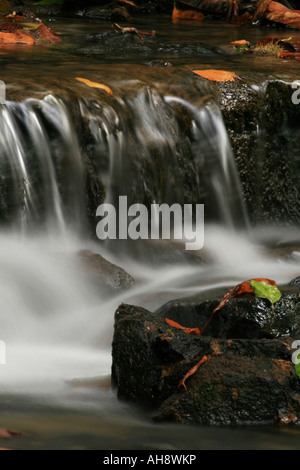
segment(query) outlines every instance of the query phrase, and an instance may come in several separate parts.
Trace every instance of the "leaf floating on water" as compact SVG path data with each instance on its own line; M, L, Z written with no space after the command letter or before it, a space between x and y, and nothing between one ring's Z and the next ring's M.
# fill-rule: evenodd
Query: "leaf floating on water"
M193 72L194 73L202 77L212 81L222 82L231 81L235 81L236 78L239 78L234 72L221 70L212 69L209 69L205 70L192 70Z
M254 293L256 297L268 299L271 303L273 308L274 303L281 299L281 293L277 286L264 281L251 280L251 286L254 291Z
M200 361L192 368L191 368L180 382L179 381L178 387L182 385L185 389L186 391L187 389L185 382L187 379L187 378L196 373L199 368L203 363L207 361L208 358L205 354Z
M112 95L113 95L113 91L107 86L103 84L96 82L91 81L88 79L77 77L75 79L83 83L92 88L95 88L104 90L107 94Z
M177 329L183 330L186 333L191 334L195 333L196 334L201 334L199 328L190 328L184 327L178 323L174 321L167 318L165 320L167 324Z

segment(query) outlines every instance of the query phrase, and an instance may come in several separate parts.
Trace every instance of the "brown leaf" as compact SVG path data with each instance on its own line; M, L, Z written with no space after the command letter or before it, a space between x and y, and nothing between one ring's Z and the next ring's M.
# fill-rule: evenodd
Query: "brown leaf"
M45 42L50 44L62 42L61 38L57 37L46 25L42 24L36 29L35 34L36 37L38 42Z
M300 10L292 10L283 5L279 2L271 1L268 6L267 11L264 13L264 17L270 21L272 21L287 25L294 28L300 29Z

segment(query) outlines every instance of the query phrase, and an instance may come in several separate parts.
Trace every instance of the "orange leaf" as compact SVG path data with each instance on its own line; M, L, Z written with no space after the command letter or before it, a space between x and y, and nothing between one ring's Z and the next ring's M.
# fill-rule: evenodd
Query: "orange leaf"
M178 323L174 321L167 318L165 318L166 323L171 326L177 329L183 330L186 333L191 334L195 333L196 334L200 334L200 332L199 328L187 328L182 326Z
M127 4L132 6L137 7L137 6L134 2L127 0L118 0L119 3Z
M2 32L0 32L0 43L3 44L20 44L33 45L35 44L35 40L33 36L30 33L24 32L20 30L16 30L14 33Z
M202 364L207 361L208 358L205 354L202 358L194 367L190 369L183 379L179 382L178 387L182 385L187 391L187 388L185 384L186 379L190 376L192 375L197 371L201 364Z
M90 87L104 90L107 94L112 95L113 93L113 91L107 86L103 84L95 82L93 82L89 80L84 78L76 77L76 81L77 80L85 84Z
M206 69L208 70L192 70L193 72L194 73L207 79L213 81L223 82L228 81L234 81L234 79L239 77L233 72L229 71L210 69Z
M282 50L278 52L277 57L281 58L292 57L299 58L300 54L299 52L294 52L284 51Z
M204 15L202 12L194 10L180 10L176 8L176 6L175 5L173 11L172 16L172 20L175 21L179 19L186 19L202 21L204 19Z
M250 45L250 42L246 40L239 40L231 42L232 45Z

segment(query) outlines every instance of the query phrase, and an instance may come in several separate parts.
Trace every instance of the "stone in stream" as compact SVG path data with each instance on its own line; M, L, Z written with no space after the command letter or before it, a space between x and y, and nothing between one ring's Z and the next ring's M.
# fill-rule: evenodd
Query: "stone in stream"
M85 269L87 273L93 276L94 278L99 279L109 286L115 289L121 289L128 288L132 286L134 281L131 275L124 270L120 267L112 263L107 260L102 256L89 250L81 250L79 253L80 260Z
M202 327L220 300L219 293L211 300L203 300L203 296L171 301L153 313L140 307L122 304L115 313L115 327L112 348L112 383L121 399L132 401L151 409L156 420L216 425L223 424L260 424L284 422L298 422L300 417L300 378L296 375L292 357L292 343L300 331L300 305L299 288L282 289L282 298L275 303L273 312L269 301L249 295L234 298L222 309L216 312L203 336L188 334L167 324L166 317L186 327ZM188 377L185 383L187 390L178 384L190 370L204 357L208 358L193 375Z

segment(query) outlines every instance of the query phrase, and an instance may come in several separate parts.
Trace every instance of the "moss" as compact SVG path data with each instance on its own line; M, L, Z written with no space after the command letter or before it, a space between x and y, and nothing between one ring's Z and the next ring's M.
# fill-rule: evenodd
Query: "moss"
M274 43L270 42L270 43L263 45L258 46L254 48L254 53L258 55L272 55L277 56L279 52L285 50L277 43L279 42Z
M217 396L217 387L214 385L210 384L206 384L199 390L197 390L197 395L200 402L202 402L207 403L211 401L215 401Z

